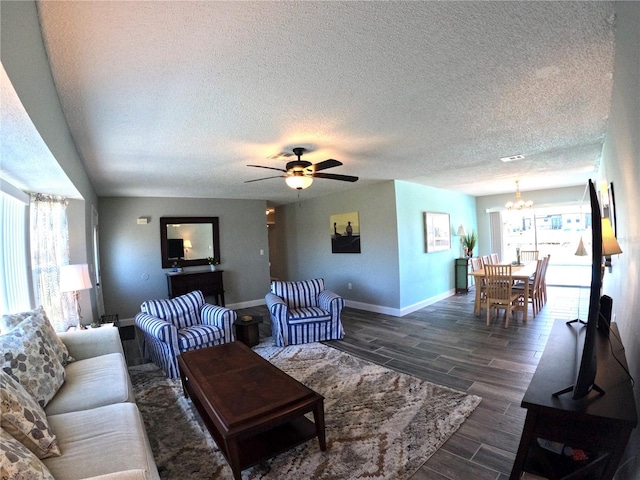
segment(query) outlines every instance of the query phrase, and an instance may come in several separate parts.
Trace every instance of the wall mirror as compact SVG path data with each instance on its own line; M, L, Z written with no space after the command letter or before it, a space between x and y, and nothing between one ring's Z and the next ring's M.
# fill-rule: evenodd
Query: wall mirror
M160 224L162 267L166 268L204 265L208 264L207 257L213 257L220 262L219 227L218 217L160 217Z

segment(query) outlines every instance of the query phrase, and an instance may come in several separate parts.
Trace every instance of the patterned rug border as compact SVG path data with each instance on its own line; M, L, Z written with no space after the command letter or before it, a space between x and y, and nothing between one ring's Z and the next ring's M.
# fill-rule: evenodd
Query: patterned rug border
M409 478L452 436L481 401L480 397L426 381L405 373L395 371L323 344L314 343L297 346L275 347L268 337L253 349L279 368L325 397L325 418L327 437L327 452L321 452L315 439L243 472L243 479L277 480L284 478L343 479L352 478L400 480ZM180 379L168 380L157 366L149 363L129 368L137 403L142 414L161 478L170 480L183 478L232 480L233 476L227 463L190 401L183 397Z

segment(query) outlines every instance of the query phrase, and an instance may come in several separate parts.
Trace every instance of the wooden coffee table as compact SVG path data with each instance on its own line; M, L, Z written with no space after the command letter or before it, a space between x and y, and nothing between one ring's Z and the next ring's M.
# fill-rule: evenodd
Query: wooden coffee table
M239 341L186 352L178 356L178 360L185 397L190 397L211 434L230 465L235 479L240 480L242 470L317 437L321 451L326 451L323 397L277 368ZM313 422L303 415L313 411Z

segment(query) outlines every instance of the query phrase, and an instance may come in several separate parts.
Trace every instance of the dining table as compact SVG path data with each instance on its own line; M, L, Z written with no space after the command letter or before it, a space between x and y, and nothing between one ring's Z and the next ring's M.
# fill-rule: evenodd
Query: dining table
M523 321L527 321L528 313L529 291L529 285L532 280L531 277L536 273L537 263L536 261L526 263L518 264L512 264L512 277L513 281L522 281L524 284L523 317ZM476 290L474 306L474 312L476 316L480 316L481 287L482 283L481 279L486 276L485 275L484 268L471 272L471 274L474 278L476 286ZM508 265L508 263L504 263L504 265Z

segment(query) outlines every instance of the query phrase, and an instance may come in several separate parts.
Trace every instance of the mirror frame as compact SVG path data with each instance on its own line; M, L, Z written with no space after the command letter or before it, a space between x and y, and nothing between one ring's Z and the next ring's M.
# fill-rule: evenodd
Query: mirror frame
M160 230L161 246L162 268L172 268L175 261L168 258L167 226L171 224L211 224L212 232L214 254L214 258L221 262L219 236L219 217L160 217ZM192 266L208 265L207 258L199 259L183 260L177 261L179 267Z

